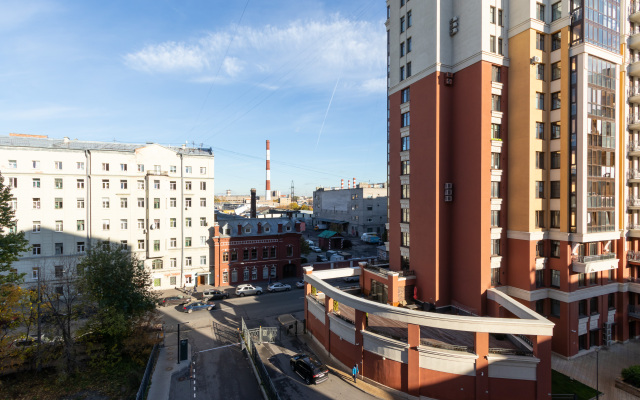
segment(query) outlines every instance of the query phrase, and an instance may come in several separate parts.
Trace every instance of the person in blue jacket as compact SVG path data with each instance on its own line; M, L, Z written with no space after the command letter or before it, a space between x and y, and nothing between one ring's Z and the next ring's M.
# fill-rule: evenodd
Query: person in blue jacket
M356 363L353 368L352 371L354 382L355 384L356 382L358 372L359 374L359 369L357 363Z

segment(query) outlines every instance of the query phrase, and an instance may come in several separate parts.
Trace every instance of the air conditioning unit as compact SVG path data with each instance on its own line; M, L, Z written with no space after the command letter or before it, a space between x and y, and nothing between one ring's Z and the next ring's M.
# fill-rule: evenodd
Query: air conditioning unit
M453 78L454 74L450 72L446 72L448 73L445 73L444 80L446 86L452 86L453 84Z
M541 60L539 56L533 56L530 61L532 65L537 64L538 64L542 61Z
M453 201L453 197L451 196L445 196L445 202L451 202Z
M454 36L458 31L458 17L456 16L450 19L450 36Z

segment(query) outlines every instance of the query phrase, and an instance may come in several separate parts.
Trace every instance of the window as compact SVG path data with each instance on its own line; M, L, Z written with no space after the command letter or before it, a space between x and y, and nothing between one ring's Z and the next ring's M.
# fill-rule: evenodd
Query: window
M496 22L496 8L492 6L490 6L490 23L495 24Z
M10 209L15 211L16 209L17 211L17 199L15 198L11 198L9 204ZM14 227L15 229L15 224Z
M535 307L536 313L543 315L544 313L544 300L537 300L535 304Z
M410 236L409 232L401 232L401 246L406 247L410 247Z
M400 33L401 33L405 32L405 18L403 15L400 19Z
M503 55L503 40L502 38L498 38L497 48L497 52L499 55Z
M501 96L499 95L492 94L492 111L501 111Z
M494 227L500 227L500 211L496 210L491 210L491 226Z
M536 65L536 79L539 80L543 80L544 82L544 76L545 64L540 63Z
M163 263L161 259L154 259L152 262L152 269L155 270L162 269L163 267Z
M143 208L145 207L145 199L143 198L139 198L138 197L137 202L138 207Z
M191 227L192 225L192 218L188 217L186 218L185 219L185 226L187 227Z
M491 169L500 169L500 153L491 152Z
M489 48L490 52L495 53L496 51L496 36L490 35L490 39Z
M40 168L40 161L38 160L33 160L32 163L32 168L36 169Z
M170 238L169 243L169 247L172 248L176 248L177 246L177 239L175 238Z
M401 115L401 127L406 127L410 125L410 112L406 112Z
M200 190L206 190L206 183L207 182L204 181L200 182Z
M560 197L560 181L551 181L550 184L550 198L555 199L559 199Z
M544 257L544 240L541 240L536 243L536 257Z
M553 122L555 123L551 123L551 139L559 139L560 137L560 124L557 122Z
M160 198L154 198L153 208L156 209L160 209Z
M40 255L41 253L41 245L39 244L33 244L32 247L32 255Z
M560 242L555 240L551 240L550 243L551 250L550 252L550 256L554 258L559 258L560 256Z
M169 207L174 208L176 207L177 203L177 202L176 198L170 198L169 201Z
M107 179L103 179L102 182L102 188L105 189L109 189L110 183L109 185L109 180Z
M401 138L401 151L406 151L410 150L410 137L408 136Z
M192 166L185 166L185 173L191 174L192 172Z
M185 260L185 266L192 266L192 257L186 257Z
M153 169L155 173L159 173L158 174L162 172L161 167L160 165L154 165Z
M206 259L207 258L206 255L201 255L200 258L200 265L205 265L207 264Z
M608 296L607 301L608 309L611 310L615 309L615 294L613 293L609 293Z
M551 51L558 50L561 48L561 32L557 32L553 34L552 33L551 42L551 47L552 45Z
M169 227L172 228L176 228L177 226L177 219L175 218L170 218L169 223L170 223Z
M544 228L545 226L544 215L545 217L545 212L540 210L536 210L538 211L535 211L535 227L538 228Z
M206 217L200 217L200 226L207 226L207 222Z
M491 197L494 198L500 198L500 182L492 181L491 184Z
M126 164L121 163L120 165L121 171L127 171L128 169L128 165Z
M498 24L499 26L503 26L503 11L502 9L498 9Z
M77 220L77 231L84 231L85 229L85 221L83 220Z
M256 248L252 248L251 251L251 259L256 260L257 258L257 250Z
M409 199L410 197L410 185L408 184L404 184L406 185L401 185L401 198L404 199Z
M176 268L177 266L177 259L175 258L170 258L170 267L172 268Z
M404 103L409 102L410 100L410 88L406 88L401 91L401 102Z
M561 18L561 1L559 1L553 4L552 3L551 14L551 20L552 22L557 20Z
M61 198L55 198L54 204L54 208L57 209L62 209L63 207L63 199Z
M401 222L405 223L409 223L410 221L410 209L404 208L402 209L401 210Z
M190 181L186 181L185 184L185 189L188 190L192 190L192 182Z
M110 199L108 198L102 198L102 207L106 209L110 208Z
M154 189L160 189L160 181L158 180L154 180Z
M237 261L238 259L238 253L236 249L232 249L231 252L231 261Z
M35 233L39 233L41 230L41 221L33 221L32 226L32 232Z
M105 171L109 171L109 163L102 163L102 170Z
M292 245L288 245L286 249L286 253L287 257L292 257L293 255L293 247Z
M144 250L145 248L145 240L138 240L137 242L137 246L138 250Z
M539 50L543 50L544 52L545 48L544 47L545 35L541 33L536 33L536 48Z
M412 50L412 39L413 38L409 37L406 42L407 44L407 53L410 53Z
M406 175L410 174L410 161L401 161L401 173L402 175Z
M581 287L585 287L586 285L586 274L582 273L579 273L578 276L578 286ZM585 302L585 310L586 308L586 300Z
M137 228L140 229L144 229L145 227L145 220L143 219L138 219L137 222Z
M536 152L536 158L535 156L536 164L536 168L539 169L543 169L545 168L544 161L544 156L545 156L544 152Z
M536 139L544 139L545 134L544 129L544 123L540 122L536 122Z
M85 203L84 198L78 198L77 201L77 207L78 209L82 209L85 208Z
M62 255L64 254L63 247L63 243L54 243L55 255Z
M550 211L550 228L560 229L560 211L558 210L554 210Z
M80 170L84 170L85 166L84 162L77 162L76 165L77 169Z
M35 188L40 188L40 179L38 178L33 178L32 181L32 186Z
M143 180L138 180L137 183L137 189L142 190L146 189L145 188L145 184Z
M407 12L407 27L411 27L412 25L412 11L410 10L408 11Z
M560 92L556 92L551 94L551 110L555 110L560 108L561 104L561 96Z
M551 71L552 75L551 78L552 80L556 80L561 78L561 62L557 62L552 64L551 65Z
M60 161L56 161L54 162L55 164L55 169L58 170L62 170L62 162Z
M587 310L587 300L580 300L578 303L578 313L580 317L584 317L588 315Z
M400 57L406 56L405 55L405 42L402 42L400 45Z
M560 167L560 160L561 162L560 152L551 152L551 169L559 169Z
M61 178L55 178L55 189L63 189L63 179Z
M594 297L590 299L590 307L589 305L590 313L591 315L595 315L599 314L598 308L598 298L596 297Z
M412 71L411 69L412 63L410 62L409 61L406 65L406 72L407 78L411 76L412 75Z
M200 206L202 207L206 207L206 198L200 198Z
M556 270L551 270L551 285L555 287L560 287L560 271Z
M192 243L192 238L190 237L185 237L185 247L191 247Z
M561 315L561 309L560 302L559 300L551 299L550 298L551 308L551 315L554 317L558 317L558 319Z
M137 164L137 171L140 172L144 172L145 169L143 164Z
M491 239L491 255L494 256L498 256L501 254L500 251L500 239Z
M105 230L110 230L110 220L108 219L103 219L102 222L102 229Z
M405 79L405 68L406 67L402 66L400 68L400 79L401 81Z
M492 81L495 82L501 82L501 67L499 66L493 65L492 68Z
M120 228L121 230L125 230L128 229L128 220L126 219L121 219L120 222Z
M63 221L61 220L57 220L55 223L55 231L58 232L62 232L63 230Z
M8 177L9 183L9 187L12 188L17 188L17 178L15 177L10 177L9 179Z
M545 5L541 3L536 3L536 18L542 21L545 21Z
M77 179L77 189L84 189L85 187L85 183L84 179Z
M160 240L154 240L154 244L153 249L155 251L160 251Z
M169 188L171 190L176 190L177 186L176 185L176 181L170 181Z
M491 284L492 286L496 286L500 284L500 268L492 268L491 271Z
M544 110L544 99L545 95L542 93L538 93L540 92L536 93L536 108L539 110Z
M588 277L589 279L589 285L596 285L597 283L597 274L595 271L594 273L590 273Z
M128 199L126 198L121 198L120 201L121 208L128 208Z
M40 198L34 198L32 199L33 203L33 209L40 209L41 204L40 203Z
M83 242L77 242L76 245L76 252L81 253L85 251L85 243Z

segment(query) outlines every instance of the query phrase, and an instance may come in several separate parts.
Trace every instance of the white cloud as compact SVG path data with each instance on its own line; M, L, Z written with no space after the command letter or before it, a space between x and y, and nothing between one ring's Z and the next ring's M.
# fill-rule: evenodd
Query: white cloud
M329 20L317 21L296 21L284 26L269 25L257 28L248 26L226 27L218 32L213 32L186 42L166 42L148 46L136 52L125 55L125 62L130 68L150 73L169 73L184 74L186 79L197 82L220 83L237 80L251 82L268 87L283 87L293 82L297 85L324 85L335 82L339 75L345 85L369 92L386 90L384 79L385 73L386 32L382 21L374 23L350 20L337 16Z

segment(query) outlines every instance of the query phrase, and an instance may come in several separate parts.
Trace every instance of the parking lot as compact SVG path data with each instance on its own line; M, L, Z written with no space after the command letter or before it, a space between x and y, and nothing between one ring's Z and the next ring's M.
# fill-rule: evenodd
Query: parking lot
M356 258L377 257L377 245L366 243L364 242L358 237L348 235L344 235L345 239L351 241L353 247L344 250L352 255L352 258ZM311 225L307 225L307 229L303 234L304 239L312 240L315 246L318 246L318 235L323 232L321 230L315 231ZM316 254L326 255L325 250L319 253L311 252L306 256L309 263L316 262Z

